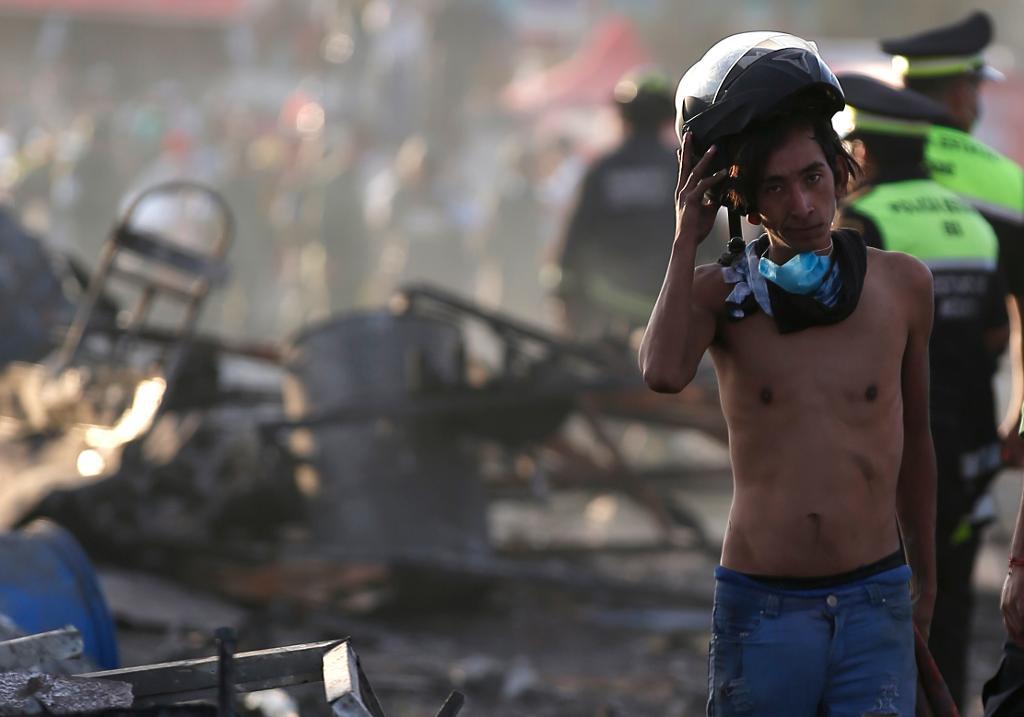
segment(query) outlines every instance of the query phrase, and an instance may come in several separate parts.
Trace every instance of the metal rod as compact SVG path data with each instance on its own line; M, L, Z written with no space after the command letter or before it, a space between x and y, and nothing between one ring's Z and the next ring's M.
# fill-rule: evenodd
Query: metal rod
M217 629L215 633L218 649L218 717L234 717L234 654L237 642L234 630L229 627L222 627Z

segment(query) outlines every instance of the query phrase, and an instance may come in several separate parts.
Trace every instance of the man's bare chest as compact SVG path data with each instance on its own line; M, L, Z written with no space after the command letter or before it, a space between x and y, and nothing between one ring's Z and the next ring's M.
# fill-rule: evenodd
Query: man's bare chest
M873 403L884 394L890 396L899 391L900 370L907 337L907 322L875 292L868 291L851 317L835 324L811 328L788 334L779 334L771 317L758 313L737 321L728 321L721 327L719 340L711 349L725 397L740 391L745 396L755 396L763 403L798 397Z

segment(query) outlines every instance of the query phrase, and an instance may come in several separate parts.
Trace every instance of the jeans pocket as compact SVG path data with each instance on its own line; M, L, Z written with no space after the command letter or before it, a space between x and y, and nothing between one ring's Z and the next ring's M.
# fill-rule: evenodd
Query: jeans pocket
M763 612L760 599L737 599L731 596L727 597L716 595L712 618L714 636L721 639L735 641L744 639L755 633L761 623Z
M887 591L883 596L882 601L889 614L895 619L900 622L907 622L911 621L913 614L913 603L908 586Z

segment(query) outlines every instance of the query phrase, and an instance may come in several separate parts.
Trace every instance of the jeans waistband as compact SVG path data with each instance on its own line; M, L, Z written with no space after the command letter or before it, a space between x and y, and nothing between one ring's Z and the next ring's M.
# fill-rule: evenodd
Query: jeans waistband
M856 590L872 584L879 585L898 585L907 583L911 579L912 571L908 565L902 565L865 578L834 587L808 590L791 590L779 589L757 581L742 574L720 565L715 568L715 577L717 581L765 594L802 598L814 598Z

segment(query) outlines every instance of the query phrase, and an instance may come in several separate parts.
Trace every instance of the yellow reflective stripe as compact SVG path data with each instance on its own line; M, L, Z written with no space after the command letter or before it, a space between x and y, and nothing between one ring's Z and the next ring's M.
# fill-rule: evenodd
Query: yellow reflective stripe
M967 73L978 69L985 63L980 54L972 56L909 57L897 55L892 58L892 66L896 74L906 77L917 77L922 78Z
M928 122L897 119L859 110L855 107L849 107L849 117L855 131L875 132L890 135L923 137L927 135L930 127Z

